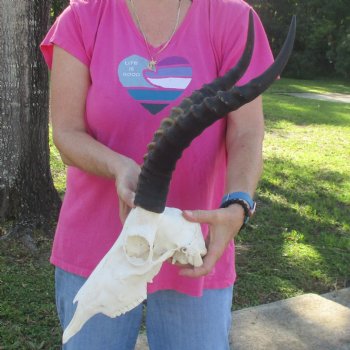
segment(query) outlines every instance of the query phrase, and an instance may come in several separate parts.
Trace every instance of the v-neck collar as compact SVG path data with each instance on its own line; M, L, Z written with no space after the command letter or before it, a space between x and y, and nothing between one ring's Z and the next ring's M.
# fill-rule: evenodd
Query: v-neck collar
M177 29L170 41L167 47L173 46L173 44L177 41L179 37L189 24L193 15L194 10L197 5L197 1L201 0L192 0L192 4L188 10L183 20ZM134 31L136 37L146 46L145 40L142 34L133 19L128 7L127 2L129 0L118 0L130 28ZM159 51L164 44L164 43L156 47L149 43L148 42L149 49L155 52Z

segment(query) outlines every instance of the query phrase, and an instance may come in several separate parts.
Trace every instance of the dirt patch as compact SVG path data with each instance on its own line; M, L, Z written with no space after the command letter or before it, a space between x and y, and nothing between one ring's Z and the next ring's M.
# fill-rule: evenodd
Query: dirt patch
M302 98L312 99L326 101L331 102L346 103L350 103L350 94L330 93L324 93L320 94L316 93L284 93L284 94Z

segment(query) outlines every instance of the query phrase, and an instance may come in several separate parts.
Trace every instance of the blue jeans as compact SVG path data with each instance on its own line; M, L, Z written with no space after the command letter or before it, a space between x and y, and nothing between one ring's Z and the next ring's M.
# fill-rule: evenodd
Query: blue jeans
M231 311L233 286L225 289L205 290L202 297L193 297L169 290L149 294L147 299L146 326L149 345L151 350L229 350L229 332L231 325ZM123 315L115 318L110 318L101 314L96 315L89 320L77 334L68 341L62 349L67 350L134 350L141 323L143 312L143 305L139 306ZM68 325L74 313L76 307L72 302L77 292L86 280L81 277L56 268L55 276L56 280L56 303L61 325L63 329Z

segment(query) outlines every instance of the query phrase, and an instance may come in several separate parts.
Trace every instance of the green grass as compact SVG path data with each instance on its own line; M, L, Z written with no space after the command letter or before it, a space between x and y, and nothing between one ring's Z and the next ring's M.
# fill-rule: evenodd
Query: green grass
M53 268L48 264L48 254L51 244L51 240L38 235L35 239L39 248L37 253L29 254L21 242L14 243L10 241L0 241L0 350L53 350L60 349L60 331L55 309L54 298Z
M350 93L350 85L343 82L329 81L307 81L280 79L265 95L266 136L264 146L265 170L257 192L258 209L256 216L237 239L237 259L238 279L235 289L235 309L256 305L311 292L321 293L349 286L350 280L350 104L344 104L309 100L277 94L281 92L300 92L305 91ZM53 268L47 263L51 241L38 235L36 239L40 251L30 256L20 243L0 241L0 350L42 349L49 350L59 348L60 331L54 305ZM57 189L63 196L65 189L65 169L60 160L58 152L51 143L52 172Z
M50 128L50 140L49 140L51 168L51 173L54 180L55 186L57 190L61 197L64 195L66 186L65 183L66 178L65 173L65 165L62 163L59 151L57 149L53 143L52 136L52 131Z
M264 173L257 192L258 209L256 216L247 229L238 238L238 252L237 256L239 277L235 291L236 308L260 304L309 292L321 293L350 286L350 104L310 100L276 94L282 91L301 91L350 93L350 85L337 82L329 82L302 81L281 79L264 96L266 124L266 135L264 145L264 156L265 160Z
M350 94L350 86L348 82L333 80L307 80L285 79L281 79L273 84L270 88L269 93L300 92L326 93L339 93Z

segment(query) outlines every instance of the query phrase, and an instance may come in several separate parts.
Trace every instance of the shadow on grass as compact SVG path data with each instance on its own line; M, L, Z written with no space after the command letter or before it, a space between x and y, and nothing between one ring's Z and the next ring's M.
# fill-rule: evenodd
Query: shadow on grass
M349 82L345 81L331 80L310 80L292 79L282 78L274 83L268 90L269 93L299 92L330 93L337 93L350 94L350 87Z
M335 126L350 127L350 104L321 101L297 98L292 96L265 94L264 97L264 111L266 118L266 122L267 130L275 128L279 129L281 121L286 121L293 124L302 126L309 125L330 125Z
M338 229L344 227L350 228L350 193L344 195L343 188L350 183L350 174L342 173L325 169L313 168L310 166L301 166L291 161L285 159L271 158L265 161L265 168L263 177L259 187L259 193L265 193L279 196L281 201L287 206L297 208L299 214L305 219L309 221L311 217L321 225L331 224L334 230L334 224ZM306 222L293 220L293 225L300 223L305 227ZM311 230L316 228L313 224ZM350 230L346 232L350 235Z
M340 199L339 193L331 188L335 186L341 191L341 187L350 180L350 175L299 166L291 162L279 159L271 159L266 162L264 176L259 186L257 199L258 205L257 215L245 231L240 234L237 241L237 265L239 278L237 284L235 302L237 308L265 303L309 292L322 293L339 288L344 288L350 284L350 220L349 201ZM283 179L277 184L275 178Z

